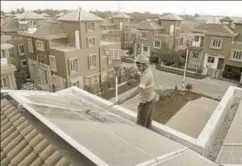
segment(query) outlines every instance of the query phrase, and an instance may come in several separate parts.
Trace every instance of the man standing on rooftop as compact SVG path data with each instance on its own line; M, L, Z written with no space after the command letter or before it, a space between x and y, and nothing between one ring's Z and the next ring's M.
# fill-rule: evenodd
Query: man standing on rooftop
M154 84L155 86L154 78L153 74L149 66L149 59L147 56L143 55L138 55L136 59L136 65L140 74L140 84L135 88L133 92L132 92L126 97L122 99L120 99L114 104L121 104L134 97L139 94L140 94L140 101L138 106L137 121L136 123L140 125L145 127L150 128L152 123L152 113L155 108L156 98L156 94L154 90Z

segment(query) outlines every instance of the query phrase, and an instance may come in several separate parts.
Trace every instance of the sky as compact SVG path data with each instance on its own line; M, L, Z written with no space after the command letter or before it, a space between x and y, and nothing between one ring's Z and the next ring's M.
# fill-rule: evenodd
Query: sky
M92 10L93 11L97 10L102 11L108 11L108 10L112 11L135 12L146 12L157 13L161 14L167 12L179 14L194 14L196 13L201 14L205 14L221 16L229 16L242 17L242 1L1 1L1 10L8 12L15 9L20 8L25 8L25 10L46 9L67 9L74 10L80 7L85 10L88 11Z

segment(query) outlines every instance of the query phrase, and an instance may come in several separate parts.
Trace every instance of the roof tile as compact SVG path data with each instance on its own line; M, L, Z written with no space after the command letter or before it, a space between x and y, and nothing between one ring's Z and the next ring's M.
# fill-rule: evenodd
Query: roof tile
M42 166L44 162L45 161L41 158L39 157L35 159L32 163L32 164L29 165L31 166Z
M214 33L221 33L230 35L235 32L231 31L233 30L228 28L228 27L225 26L227 25L217 24L201 24L197 26L196 26L194 30L195 31L200 31Z
M20 163L27 155L28 157L28 153L29 155L33 150L33 148L29 145L25 146L21 151L21 153L20 153L15 156L14 157L11 161L11 163L15 164L13 165L18 165L18 163Z
M50 156L49 157L45 162L49 165L56 165L56 163L60 160L61 156L59 152L57 151L56 151Z
M141 22L136 25L137 30L138 29L149 30L155 30L162 29L164 28L160 26L160 25L153 21L149 20L145 20Z
M3 149L5 153L9 153L12 149L22 141L23 137L20 135L15 138L13 139L6 139L6 142L9 144L7 146L3 147Z
M36 135L33 139L29 141L29 144L35 148L36 146L37 145L43 141L44 139L41 135L37 134L39 135Z
M43 150L43 151L39 153L40 157L44 159L44 160L48 159L48 157L52 155L54 153L54 149L53 146L49 145Z
M80 10L73 11L62 16L57 19L57 20L62 21L72 21L76 22L83 21L103 21L103 19L89 12L83 11L85 10L80 9Z
M111 17L114 18L126 18L130 19L133 18L128 15L122 12L119 13Z
M38 153L42 152L45 148L49 145L47 140L43 139L41 142L34 147L34 150ZM39 140L41 137L40 135L37 136Z
M34 151L31 151L29 155L22 160L18 165L19 166L27 166L31 164L33 162L38 158L38 154Z
M1 140L1 145L2 147L6 147L8 144L9 143L8 140L12 140L16 138L17 137L19 133L16 131L12 132L14 133L10 133L12 134L8 136L8 139L6 139L2 141Z
M181 17L175 14L169 13L167 14L166 14L160 17L159 20L171 20L178 21L182 21L185 20Z
M11 150L7 155L7 157L11 158L9 159L14 159L15 156L21 152L24 148L24 147L28 145L27 141L23 139L22 139L20 143L18 144L13 148ZM9 143L12 144L12 142Z
M16 107L15 107L9 102L4 98L1 102L1 160L1 165L12 165L17 166L15 165L24 166L28 165L39 166L47 165L49 166L53 166L63 160L64 160L64 163L70 164L70 162L58 151L39 133L37 129L33 127L23 115L22 112L18 112Z
M6 127L8 129L5 132L1 133L1 141L3 141L5 138L7 138L12 132L14 132L15 129L14 128L12 125L11 127L10 126L3 126ZM10 128L9 127L10 127ZM5 129L5 128L4 128Z

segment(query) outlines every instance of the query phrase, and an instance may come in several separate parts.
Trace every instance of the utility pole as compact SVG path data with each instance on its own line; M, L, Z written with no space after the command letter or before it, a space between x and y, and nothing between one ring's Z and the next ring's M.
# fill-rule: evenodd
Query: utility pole
M189 51L190 41L187 41L186 46L187 47L186 52L185 64L184 69L183 79L182 86L182 91L186 90L185 89L185 84L186 76L187 66L189 54Z

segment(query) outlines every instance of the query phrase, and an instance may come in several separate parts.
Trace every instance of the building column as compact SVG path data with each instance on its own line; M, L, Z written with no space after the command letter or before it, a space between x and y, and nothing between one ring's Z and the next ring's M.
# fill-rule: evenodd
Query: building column
M207 54L206 53L204 57L203 68L203 74L207 74L207 66L206 66L208 58Z

